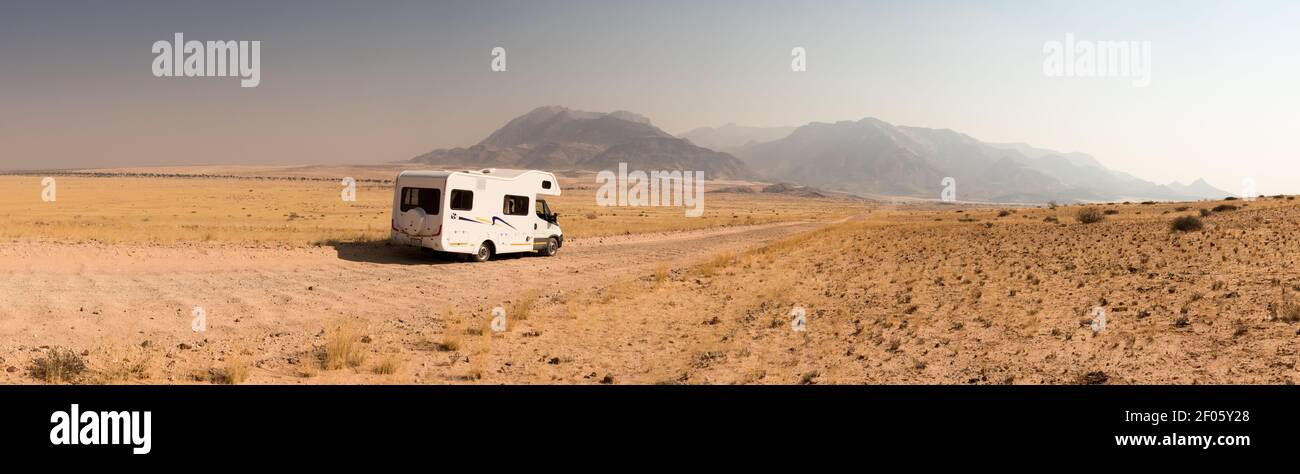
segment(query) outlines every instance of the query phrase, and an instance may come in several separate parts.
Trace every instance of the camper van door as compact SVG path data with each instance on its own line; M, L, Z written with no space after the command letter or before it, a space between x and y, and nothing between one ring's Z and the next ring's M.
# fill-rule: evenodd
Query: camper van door
M502 200L499 204L501 206L500 217L501 222L494 223L502 228L502 244L507 248L502 251L512 252L532 250L531 234L532 210L533 200L525 193L511 190L503 193Z

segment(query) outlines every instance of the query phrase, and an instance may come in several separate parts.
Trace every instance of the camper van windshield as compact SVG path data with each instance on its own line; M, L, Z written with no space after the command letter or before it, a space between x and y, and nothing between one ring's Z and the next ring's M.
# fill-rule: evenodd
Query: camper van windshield
M432 188L416 188L404 187L402 189L400 210L403 212L416 208L420 208L424 210L426 214L438 214L438 210L440 206L440 189Z

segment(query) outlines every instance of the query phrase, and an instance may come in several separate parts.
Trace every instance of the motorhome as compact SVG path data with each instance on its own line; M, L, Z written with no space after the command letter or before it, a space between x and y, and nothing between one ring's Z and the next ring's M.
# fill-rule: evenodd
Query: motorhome
M397 176L394 191L391 239L397 244L419 247L435 251L469 255L472 260L482 262L501 254L531 252L553 257L563 244L563 236L557 217L547 204L545 196L560 196L559 182L552 173L535 170L489 169L474 171L403 171Z

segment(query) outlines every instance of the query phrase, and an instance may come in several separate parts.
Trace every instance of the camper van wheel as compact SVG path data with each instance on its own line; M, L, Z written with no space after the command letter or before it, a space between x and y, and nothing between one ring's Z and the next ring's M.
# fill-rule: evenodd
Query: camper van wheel
M544 256L553 256L557 253L559 246L558 242L556 238L553 237L548 239L546 246L543 251Z
M480 246L480 247L476 253L471 256L472 260L476 262L484 262L489 260L493 254L492 243L484 241Z

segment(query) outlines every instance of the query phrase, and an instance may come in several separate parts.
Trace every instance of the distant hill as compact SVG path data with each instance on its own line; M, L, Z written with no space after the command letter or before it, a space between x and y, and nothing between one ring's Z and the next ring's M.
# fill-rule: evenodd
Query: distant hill
M1190 200L1220 198L1230 195L1199 180L1191 185L1160 185L1107 169L1091 156L1080 153L1062 153L1021 144L998 144L986 143L952 130L896 126L874 118L832 123L814 122L796 129L784 138L742 146L735 151L751 168L769 178L822 187L829 190L871 194L939 198L944 177L956 178L958 200L974 201L1040 203L1050 201Z
M761 127L741 126L729 123L720 127L701 127L679 135L680 138L686 139L697 145L715 150L728 152L747 145L771 141L785 138L798 127Z
M589 112L556 106L548 106L535 109L510 121L476 145L464 148L438 149L413 158L411 162L443 166L506 167L553 170L581 169L586 170L616 169L620 162L628 164L629 169L703 171L707 179L752 179L758 176L734 156L701 147L662 131L643 116L625 111L606 113Z

